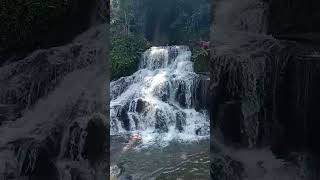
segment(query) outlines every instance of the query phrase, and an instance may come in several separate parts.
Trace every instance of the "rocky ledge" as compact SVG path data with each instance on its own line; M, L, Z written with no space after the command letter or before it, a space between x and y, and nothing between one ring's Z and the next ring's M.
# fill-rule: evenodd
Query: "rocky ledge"
M108 158L108 142L109 126L107 106L108 89L106 85L109 77L107 54L107 25L103 24L92 28L74 39L72 43L64 46L35 51L23 59L0 67L0 103L1 120L0 133L0 179L28 179L37 180L47 179L51 180L92 179L105 179L109 175Z
M298 153L299 158L307 154L311 155L312 159L316 160L320 151L320 147L317 138L320 134L320 127L318 110L320 99L319 93L320 87L318 83L320 79L320 48L315 46L292 41L282 40L277 40L270 36L246 33L224 33L224 36L218 36L213 38L212 47L210 85L211 101L210 114L211 112L212 141L219 141L230 147L249 150L263 148L271 150L276 157L280 157L284 159L290 159L293 153ZM320 177L311 172L309 177Z

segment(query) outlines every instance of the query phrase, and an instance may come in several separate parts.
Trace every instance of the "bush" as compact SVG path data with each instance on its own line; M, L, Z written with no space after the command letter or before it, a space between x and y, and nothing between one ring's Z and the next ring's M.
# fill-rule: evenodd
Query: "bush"
M134 73L138 69L139 61L143 52L150 47L150 45L145 39L142 35L131 34L129 35L124 36L118 35L114 35L112 38L111 45L111 51L110 56L111 54L112 76L112 80L114 80L121 77L130 75Z
M192 60L194 63L194 69L196 73L200 73L209 72L209 61L210 57L209 50L205 50L201 48L197 47L199 48L196 48L192 49Z

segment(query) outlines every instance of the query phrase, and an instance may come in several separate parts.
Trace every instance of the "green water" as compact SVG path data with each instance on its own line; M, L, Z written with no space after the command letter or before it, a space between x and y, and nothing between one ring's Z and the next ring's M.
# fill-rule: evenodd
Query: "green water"
M113 137L111 141L111 166L116 167L117 172L112 179L152 180L209 180L209 140L202 140L197 142L189 143L171 142L167 147L150 147L137 150L135 147L140 144L139 143L125 151L122 150L126 145L126 141L115 137ZM110 173L114 174L114 172Z

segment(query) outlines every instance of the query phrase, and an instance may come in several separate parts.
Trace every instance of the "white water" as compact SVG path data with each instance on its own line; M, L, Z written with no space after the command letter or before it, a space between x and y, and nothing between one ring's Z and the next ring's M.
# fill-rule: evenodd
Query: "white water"
M196 111L197 101L197 89L199 82L199 76L193 70L193 63L191 60L191 53L188 47L182 46L169 46L167 47L152 47L144 53L140 63L140 67L138 71L130 76L121 78L116 81L111 82L111 101L110 105L111 121L111 135L116 135L130 133L138 133L142 139L142 145L158 144L162 146L173 140L184 141L195 141L200 139L209 137L209 118L205 110Z

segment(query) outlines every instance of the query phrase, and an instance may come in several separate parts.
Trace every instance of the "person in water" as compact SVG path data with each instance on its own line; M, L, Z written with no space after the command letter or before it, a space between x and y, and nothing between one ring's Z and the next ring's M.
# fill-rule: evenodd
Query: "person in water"
M136 144L140 142L142 138L141 138L140 134L136 133L133 133L129 138L127 145L124 147L122 152L126 152L127 151L131 148Z

